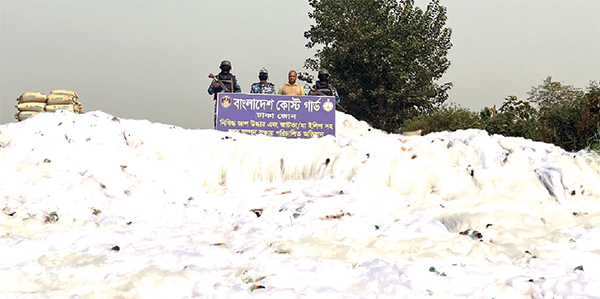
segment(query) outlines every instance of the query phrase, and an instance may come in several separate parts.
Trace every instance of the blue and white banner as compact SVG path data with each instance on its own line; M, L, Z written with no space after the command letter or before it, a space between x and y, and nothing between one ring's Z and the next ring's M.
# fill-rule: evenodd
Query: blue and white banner
M316 136L321 137L325 135L335 135L335 98L331 96L301 96L233 93L218 93L217 98L217 120L216 129L225 132L237 132L252 135L262 135L291 138L310 138Z

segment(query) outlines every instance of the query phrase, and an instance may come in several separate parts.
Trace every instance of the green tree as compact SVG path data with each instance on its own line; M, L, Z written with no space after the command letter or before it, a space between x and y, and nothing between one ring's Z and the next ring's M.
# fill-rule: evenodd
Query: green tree
M540 140L539 133L538 134L539 123L537 120L537 111L528 102L520 100L515 96L508 96L494 117L490 116L487 110L483 109L480 115L485 123L485 129L492 134L498 134L506 136L522 137L534 140Z
M535 87L529 92L527 101L538 107L539 133L541 137L541 141L554 144L570 151L578 150L586 147L587 141L593 134L596 128L597 122L593 123L593 116L587 107L587 102L584 98L585 93L581 89L558 82L552 81L552 77L547 77L540 86Z
M592 81L587 88L587 90L582 100L580 118L577 124L577 130L578 136L581 136L582 140L585 140L587 149L591 150L600 151L600 81Z
M342 100L342 108L358 119L369 122L375 127L391 132L397 132L406 120L428 111L447 100L447 93L452 83L436 84L451 64L446 57L451 46L451 29L446 27L446 8L440 5L438 0L432 0L425 11L415 6L413 0L308 0L313 10L308 16L316 22L304 35L310 41L305 45L309 48L318 47L315 57L306 60L305 67L314 70L324 67L332 73L332 81L336 86Z
M569 85L565 85L560 82L553 81L550 75L543 82L543 84L536 87L532 87L532 90L527 93L528 95L527 101L541 108L550 105L568 102L573 102L583 96L584 92L580 89Z

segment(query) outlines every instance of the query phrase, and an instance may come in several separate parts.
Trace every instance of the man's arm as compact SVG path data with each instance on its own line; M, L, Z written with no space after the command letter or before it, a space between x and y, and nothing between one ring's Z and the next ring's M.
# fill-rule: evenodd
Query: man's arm
M214 88L214 83L215 83L217 82L213 79L212 83L211 84L208 89L208 93L211 95L213 95L216 91L215 86Z

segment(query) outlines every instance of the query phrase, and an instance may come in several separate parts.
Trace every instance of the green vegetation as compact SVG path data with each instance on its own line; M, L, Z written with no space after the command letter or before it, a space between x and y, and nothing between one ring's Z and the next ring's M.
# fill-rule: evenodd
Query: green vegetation
M537 119L537 112L529 102L518 100L516 96L508 96L504 101L502 105L496 114L484 119L485 123L485 129L492 134L498 134L506 136L511 136L522 137L536 140L540 140L538 131L539 127L539 123Z
M484 129L486 123L477 114L457 105L449 104L434 108L430 113L419 115L411 119L405 121L405 123L402 127L403 131L414 131L421 130L424 135L432 132L447 131L452 131L471 128Z
M477 114L457 105L444 105L435 108L431 111L405 121L401 131L411 131L422 130L423 134L440 131L472 128L483 129L489 133L507 136L521 137L554 144L570 151L577 151L583 149L600 151L600 84L593 80L585 91L554 81L549 77L541 85L531 88L528 100L520 100L515 96L510 96L505 99L500 109L490 108L484 108Z
M593 136L588 139L587 148L588 150L595 151L600 153L600 124L597 129L597 131Z
M424 11L414 5L414 0L307 0L314 10L308 14L316 23L303 35L309 40L305 47L317 49L314 57L306 60L305 67L315 70L325 67L333 74L332 79L343 102L338 108L375 127L393 133L422 130L422 134L439 131L449 131L472 128L483 129L492 134L520 137L554 144L570 151L585 149L600 151L600 83L592 80L585 90L554 81L549 76L529 91L527 99L523 100L511 95L505 98L499 109L486 107L477 114L455 104L446 103L451 83L436 84L450 66L450 61L446 57L451 46L451 29L446 27L446 8L440 5L438 0L431 0Z
M313 11L308 14L316 23L304 34L309 41L306 46L318 49L315 57L306 60L305 67L314 70L324 67L334 74L332 80L343 100L342 107L345 111L359 119L367 121L375 127L392 132L397 132L405 120L433 111L435 106L447 101L447 90L451 87L450 83L440 85L434 82L440 78L451 64L446 57L452 45L450 41L451 30L445 27L446 19L446 8L440 5L438 0L432 0L424 11L414 5L414 0L399 1L395 0L308 0Z
M596 151L600 153L600 81L595 81L590 83L581 101L580 119L577 125L578 132L581 136L578 137L586 141L586 145L587 149Z

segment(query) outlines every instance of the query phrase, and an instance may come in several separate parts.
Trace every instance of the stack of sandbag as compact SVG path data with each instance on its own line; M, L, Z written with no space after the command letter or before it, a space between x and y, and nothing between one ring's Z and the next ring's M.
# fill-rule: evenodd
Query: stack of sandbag
M76 92L69 90L60 90L52 90L47 97L45 111L52 112L59 110L66 110L74 113L83 114L83 106L78 100L78 96Z
M66 110L74 113L83 114L83 105L79 102L77 93L70 90L61 90L57 89L51 91L50 94L46 95L40 92L26 92L17 98L18 103L16 107L19 111L15 114L15 118L19 121L26 119L38 113L46 111L49 112L54 112L60 110Z
M46 105L47 96L40 92L25 92L17 98L17 106L15 106L18 111L15 115L15 118L19 121L26 119L38 113L45 111Z

